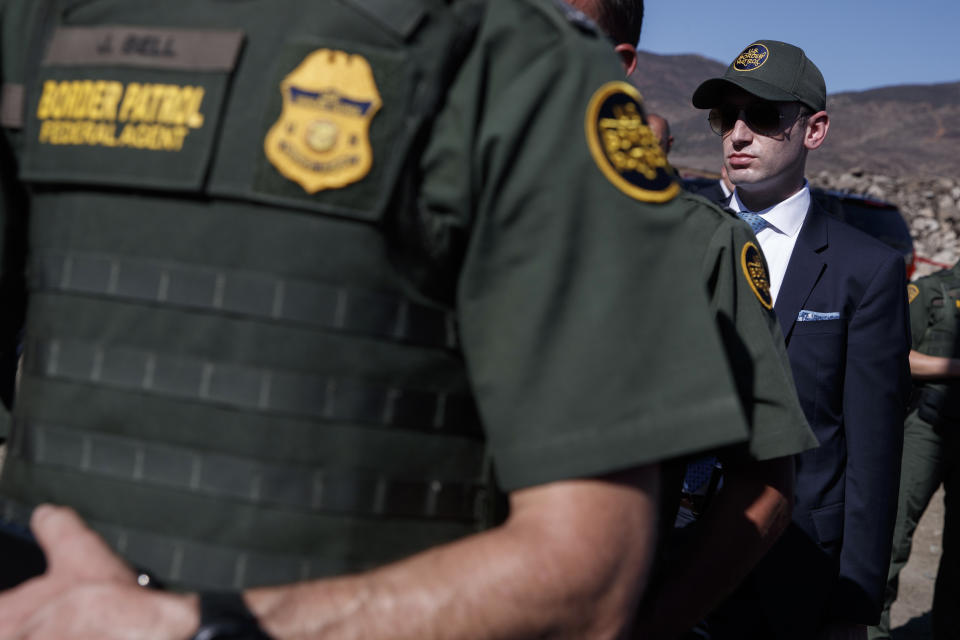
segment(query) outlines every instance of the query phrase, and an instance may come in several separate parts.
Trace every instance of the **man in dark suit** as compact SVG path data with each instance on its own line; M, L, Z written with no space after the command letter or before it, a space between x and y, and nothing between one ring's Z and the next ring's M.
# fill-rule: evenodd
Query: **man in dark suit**
M721 77L704 81L692 96L695 107L709 109L711 126L723 139L723 165L736 188L729 205L752 225L770 267L771 293L786 343L800 401L821 446L797 456L796 502L792 524L740 590L711 620L714 638L866 638L865 626L879 619L895 516L905 399L909 384L909 335L905 270L901 256L876 240L829 216L812 199L804 175L806 155L823 144L829 128L824 77L801 49L781 42L760 40L746 48Z

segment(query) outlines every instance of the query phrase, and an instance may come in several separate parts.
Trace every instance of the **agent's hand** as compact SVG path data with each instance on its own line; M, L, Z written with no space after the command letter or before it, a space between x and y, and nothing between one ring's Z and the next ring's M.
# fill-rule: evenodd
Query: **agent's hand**
M147 590L138 586L133 572L71 509L44 505L36 509L31 519L31 528L46 556L47 570L44 574L0 595L0 640L118 639L139 640L190 638L199 622L195 597Z

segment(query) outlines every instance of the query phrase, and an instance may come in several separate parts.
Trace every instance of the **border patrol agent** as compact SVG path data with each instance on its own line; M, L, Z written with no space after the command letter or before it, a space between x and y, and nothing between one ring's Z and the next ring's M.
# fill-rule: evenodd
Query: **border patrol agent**
M942 554L936 580L932 616L933 637L938 640L956 637L960 623L956 611L960 570L953 541L959 526L956 521L958 509L951 504L956 498L957 432L960 427L960 392L956 380L960 375L960 262L950 268L919 279L908 285L912 341L910 368L917 388L916 405L906 418L897 517L883 611L880 624L869 629L870 639L890 638L890 608L897 595L899 575L909 557L913 535L919 520L939 486L943 483L946 493L946 508L942 542Z
M634 89L622 82L608 46L590 26L545 0L218 3L193 0L159 4L110 1L6 2L2 14L4 255L3 287L28 301L24 308L4 307L4 328L26 327L24 366L0 490L4 519L32 527L49 563L45 574L0 596L0 637L25 630L62 637L128 637L146 624L159 637L279 637L310 631L366 637L542 637L548 630L575 638L614 633L628 623L652 556L657 460L743 441L748 435L700 282L700 264L684 250L684 208ZM173 588L204 591L203 597L138 589L130 566L142 567ZM510 497L506 521L494 509L502 491Z

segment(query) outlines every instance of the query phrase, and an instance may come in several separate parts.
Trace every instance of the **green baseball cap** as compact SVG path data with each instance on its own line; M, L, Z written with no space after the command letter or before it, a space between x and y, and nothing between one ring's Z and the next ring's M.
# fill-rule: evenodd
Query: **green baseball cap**
M760 40L746 47L729 66L722 77L709 79L700 84L692 96L693 106L703 109L719 106L725 89L732 84L762 99L774 101L800 102L817 112L826 109L826 89L822 74L813 62L807 57L802 49L786 43L770 40Z

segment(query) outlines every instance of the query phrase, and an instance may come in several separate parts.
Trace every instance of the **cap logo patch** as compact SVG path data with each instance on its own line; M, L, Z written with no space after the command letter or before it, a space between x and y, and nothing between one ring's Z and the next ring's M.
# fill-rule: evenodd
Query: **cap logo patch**
M370 123L382 104L370 65L364 57L336 50L320 49L313 52L283 80L280 88L283 100L282 112L264 139L264 151L269 161L285 177L297 183L309 194L323 190L340 188L360 180L369 173L374 158L369 137Z
M607 83L595 92L588 105L585 121L586 136L591 155L602 172L613 185L632 198L646 202L666 202L675 197L681 188L674 179L665 155L660 147L656 136L643 121L643 109L640 94L633 86L621 81Z
M907 287L908 299L908 303L912 303L918 296L920 292L919 288L914 284L910 283Z
M755 294L762 305L769 310L773 310L773 303L770 288L770 280L761 252L753 242L747 242L742 249L741 258L741 264L745 276Z
M736 71L753 71L760 68L769 59L769 51L765 45L756 43L746 48L736 59L733 66Z

